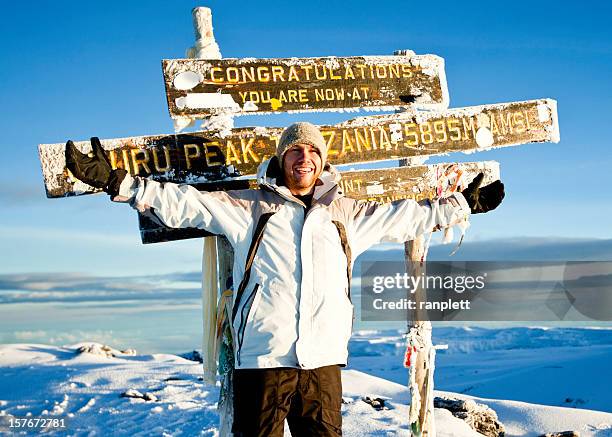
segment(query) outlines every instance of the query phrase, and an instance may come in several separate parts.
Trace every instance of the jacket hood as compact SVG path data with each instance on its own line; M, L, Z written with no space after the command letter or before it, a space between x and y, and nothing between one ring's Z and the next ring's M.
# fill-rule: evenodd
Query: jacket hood
M278 177L282 174L277 156L273 156L260 164L258 168L257 177L258 185L276 192L283 197L288 198L294 201L298 201L291 193L287 187L277 183ZM322 201L327 200L327 194L334 194L324 203L329 203L342 194L338 184L342 177L335 167L328 163L326 163L322 172L317 179L313 198L318 201Z

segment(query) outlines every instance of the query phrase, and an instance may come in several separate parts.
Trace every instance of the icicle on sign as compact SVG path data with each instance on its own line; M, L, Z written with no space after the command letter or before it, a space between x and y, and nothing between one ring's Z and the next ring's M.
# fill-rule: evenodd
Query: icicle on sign
M215 60L193 59L164 60L162 64L169 110L172 117L186 117L199 118L222 113L242 114L296 111L317 111L368 108L377 110L407 107L440 110L448 108L448 93L442 58L432 55L409 56L379 56L271 59L221 59Z
M530 142L558 141L556 101L543 99L531 101L453 109L441 112L432 112L417 114L406 113L356 118L334 126L322 126L321 130L328 145L328 156L333 165L426 156L460 151L467 152ZM101 141L113 166L127 169L133 174L144 176L152 175L155 180L194 184L255 174L259 164L274 153L282 128L238 128L222 138L214 132L199 132L187 134L123 138ZM93 193L94 189L70 178L64 164L64 144L40 145L40 153L48 198ZM84 152L89 150L89 142L79 142L75 144Z
M480 171L485 174L484 184L492 182L500 177L499 163L492 161L456 164L440 164L424 166L348 171L342 172L342 178L339 185L347 197L365 201L389 202L401 199L411 198L417 200L443 195L447 195L458 190L461 183L465 186L466 181L471 181ZM212 234L200 229L190 228L169 228L160 224L143 214L139 214L139 222L142 242L146 244L207 236ZM258 189L256 179L248 179L195 185L199 191L212 191L242 189Z

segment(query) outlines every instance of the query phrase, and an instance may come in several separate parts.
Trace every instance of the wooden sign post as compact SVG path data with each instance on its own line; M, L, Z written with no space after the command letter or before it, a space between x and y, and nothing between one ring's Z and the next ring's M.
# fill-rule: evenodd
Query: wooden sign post
M231 245L225 236L206 236L204 240L202 262L202 301L203 323L202 349L204 377L207 382L215 385L217 372L217 359L219 352L213 345L217 343L216 338L218 334L219 317L218 303L223 302L221 297L231 281L234 255ZM214 36L212 22L212 14L210 9L201 7L192 9L193 22L196 39L196 45L187 52L194 58L214 60L222 57ZM233 374L230 372L225 374L221 381L222 391L226 395L221 398L218 406L220 415L219 432L220 436L231 436L233 419ZM186 171L192 167L188 151L194 149L185 144L184 151ZM166 167L172 166L169 155L164 154ZM129 168L128 164L124 162L125 168ZM135 168L138 173L138 163ZM220 308L221 312L226 308Z
M379 109L402 107L418 107L424 109L444 109L449 106L443 59L433 55L418 56L389 56L259 59L250 58L238 59L195 60L191 59L166 60L162 62L169 110L172 118L185 117L200 118L211 115L232 113L236 115L293 111L310 112L314 111L358 109L362 108Z
M329 161L335 165L343 165L409 158L424 158L456 152L469 153L534 142L558 142L558 131L556 101L548 99L535 100L459 108L436 112L406 112L394 114L359 117L331 126L319 126L327 143ZM125 168L133 175L149 176L158 181L196 184L217 181L226 182L254 175L260 163L274 154L283 128L246 127L225 131L207 131L184 134L158 135L100 140L114 168ZM95 189L72 178L65 166L65 144L40 144L39 149L47 197L62 197L94 193ZM89 140L74 143L83 153L90 150Z
M197 119L207 119L206 125L221 127L192 133L158 135L102 140L102 145L113 167L126 169L132 174L162 181L191 184L204 191L258 188L255 176L258 166L275 152L282 129L263 127L232 128L228 122L233 116L279 112L382 110L402 110L398 113L359 117L331 126L319 126L328 147L328 159L332 164L342 166L340 186L348 197L383 202L406 198L419 200L447 195L462 188L480 172L485 173L485 184L499 178L499 164L491 161L459 164L409 165L431 156L459 152L467 153L534 142L559 142L556 101L545 99L450 109L443 59L433 55L417 55L407 50L390 56L260 59L223 59L213 34L211 10L207 8L194 8L193 13L196 42L188 51L189 59L163 60L162 65L169 111L177 128L184 128ZM220 351L212 347L222 327L225 290L231 287L233 252L227 240L198 229L171 229L140 214L139 223L143 244L204 237L202 273L204 337L203 341L204 377L214 383ZM410 411L411 432L414 436L435 436L433 408L433 376L435 349L431 343L431 324L418 316L408 322L406 364L410 368L409 385L412 396ZM66 168L64 143L39 145L39 151L47 197L56 198L96 193L95 189L75 179ZM427 243L421 237L404 245L409 270L417 275L423 272ZM230 371L222 382L222 393L227 394L219 408L221 417L220 436L231 436L232 410ZM399 161L400 166L378 169L346 169L351 164L387 161ZM89 142L74 143L82 152L90 152ZM418 290L418 299L425 299L426 290ZM219 298L220 313L214 309Z

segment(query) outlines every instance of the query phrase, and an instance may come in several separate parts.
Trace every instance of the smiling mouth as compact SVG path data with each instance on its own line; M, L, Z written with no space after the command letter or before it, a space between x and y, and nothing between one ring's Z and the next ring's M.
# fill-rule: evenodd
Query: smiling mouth
M294 169L294 172L301 175L306 175L314 172L314 169L312 168L303 167L299 167Z

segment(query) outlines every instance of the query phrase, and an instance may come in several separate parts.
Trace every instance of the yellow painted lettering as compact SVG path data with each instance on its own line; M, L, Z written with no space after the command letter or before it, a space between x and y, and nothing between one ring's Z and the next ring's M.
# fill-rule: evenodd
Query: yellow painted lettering
M435 131L436 136L435 138L437 142L446 142L448 138L447 136L446 127L444 120L437 120L433 122L434 133Z
M220 146L218 141L213 141L208 143L204 146L205 150L205 157L206 163L208 167L223 165L222 156L220 152Z
M466 117L462 119L463 128L464 140L468 140L471 138L476 138L475 137L475 124L474 117ZM470 136L470 131L471 133L471 137Z
M365 79L366 78L365 73L366 65L362 64L358 64L354 66L360 70L360 73L361 79Z
M117 159L115 150L111 150L108 152L111 164L111 168L113 169L117 169Z
M434 139L432 134L432 130L430 122L427 121L419 125L420 135L421 142L424 144L429 144L433 143Z
M237 164L241 164L240 156L239 155L236 149L231 140L228 140L226 144L226 165L230 165L234 162Z
M447 124L448 130L450 134L450 139L453 141L457 141L461 140L461 136L460 123L458 119L454 118L450 118L448 119L447 120Z
M496 120L496 115L493 111L490 115L490 125L491 133L496 136L500 135L498 134L500 133L498 124Z
M525 119L526 127L527 130L531 130L531 128L530 113L533 113L533 111L524 110L523 112L524 114Z
M170 156L169 149L165 146L163 146L162 149L164 153L165 166L161 167L158 152L158 147L152 147L151 151L153 158L154 167L156 171L161 173L166 172L170 170Z
M287 96L286 98L284 90L280 90L279 92L279 96L278 98L279 102L284 103L288 102L287 101Z
M351 79L355 79L355 77L351 66L346 64L344 78L346 80Z
M218 67L212 67L210 71L212 81L215 82L223 82L223 77L217 77L216 74L217 73L222 71L222 68Z
M367 134L366 128L362 128L364 133L359 132L359 128L355 128L354 131L355 141L357 148L357 152L362 152L362 150L370 151L372 148L370 138Z
M235 83L239 82L239 72L237 67L229 67L226 69L226 73L227 81L231 83Z
M288 101L291 102L298 102L298 96L297 98L298 93L297 90L289 90L287 91L288 97Z
M283 66L277 65L271 67L272 73L272 77L274 82L277 82L277 79L284 82L285 81L284 74L284 70Z
M317 80L323 80L327 78L327 70L325 67L325 66L314 65L315 76Z
M500 112L500 116L502 132L504 135L513 133L511 117L511 113L509 112L505 114L501 113Z
M145 149L130 149L130 153L132 156L132 165L134 168L134 174L140 174L140 165L148 173L146 174L151 174L151 170L148 163L149 161L149 152ZM138 155L143 155L139 159Z
M518 134L526 131L526 128L523 113L521 112L515 112L513 115L513 120L514 128Z
M130 164L129 155L128 157L128 152L126 149L122 149L122 157L124 168L123 166L124 169L132 174L134 174L131 169Z
M381 149L385 148L387 150L391 150L392 148L392 144L391 144L389 136L385 128L381 127L379 127L379 148Z
M255 76L255 72L254 67L247 67L243 66L242 68L241 66L241 72L243 79L244 82L254 82L256 81Z
M407 146L414 147L418 146L419 142L419 138L418 134L416 130L418 126L414 123L405 123L404 126L404 131L405 143Z
M299 101L302 103L308 102L309 101L307 95L307 90L303 89L301 89L298 91Z
M290 65L288 76L288 81L298 81L300 80L295 67L293 64L291 67Z
M184 150L184 154L186 162L186 166L188 170L192 168L192 160L196 159L200 157L200 149L197 144L186 144L183 146Z
M263 82L269 82L270 80L270 75L269 68L266 66L258 66L257 69L257 77L258 81Z
M334 131L332 130L326 130L321 132L323 136L326 140L328 158L330 156L337 156L339 152L338 150L334 149L334 140L336 135Z
M402 77L404 78L408 78L412 77L413 73L413 72L409 65L403 64L401 66L402 73Z
M320 89L316 88L318 89L315 89L315 99L317 102L325 100L324 90Z
M338 80L343 78L341 76L334 73L334 69L330 67L329 69L330 79L334 80Z
M398 64L393 64L388 66L389 70L389 78L399 78L401 77L400 70L400 65Z
M255 91L251 91L248 93L249 97L248 100L256 104L260 102L260 97L259 92Z
M258 163L260 162L260 159L256 153L252 149L253 143L254 145L255 138L245 139L247 138L241 138L241 145L243 161L245 164L249 163L249 156L252 158L253 162Z
M340 156L344 156L349 151L353 153L355 152L354 146L354 142L351 138L348 129L343 129L342 132L342 147L341 151Z
M310 73L313 67L312 65L305 65L301 66L302 70L305 72L306 79L307 81L310 80Z
M369 128L370 135L372 142L372 146L373 150L375 150L379 149L379 146L377 142L377 137L375 133L375 129L372 127Z
M386 66L382 65L377 65L376 68L376 76L378 79L382 79L387 78L387 70Z

